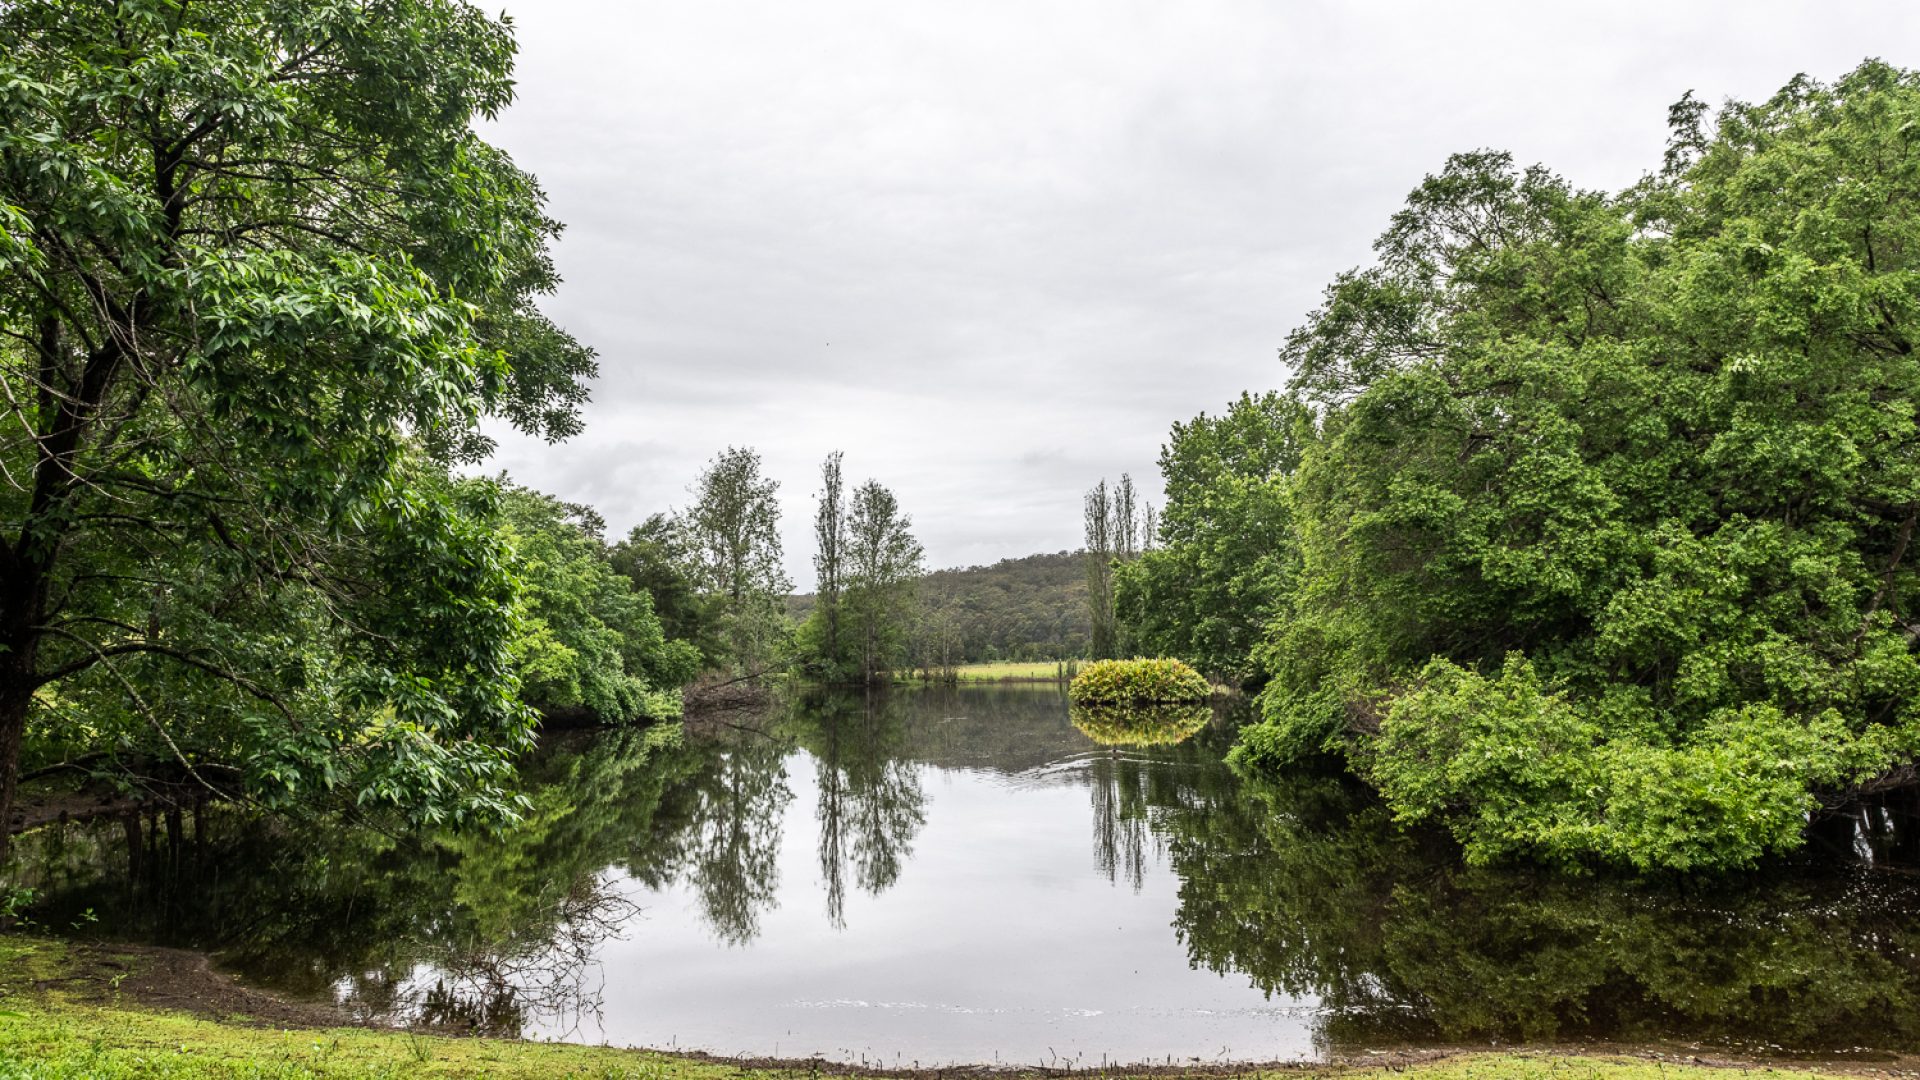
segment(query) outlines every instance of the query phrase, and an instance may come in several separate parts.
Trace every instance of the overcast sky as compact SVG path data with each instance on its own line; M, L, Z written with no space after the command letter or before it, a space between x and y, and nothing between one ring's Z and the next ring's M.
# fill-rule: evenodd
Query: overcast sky
M842 3L825 0L510 0L521 46L518 102L487 134L539 177L567 231L555 254L566 282L547 310L601 356L585 434L557 447L507 436L493 462L522 482L600 508L617 536L652 512L682 506L703 463L727 444L755 446L781 485L788 567L800 589L812 588L810 526L820 458L841 448L850 481L873 476L897 492L936 567L1078 547L1080 493L1127 470L1159 497L1155 457L1171 422L1286 381L1275 351L1336 272L1368 261L1371 243L1408 191L1453 152L1490 146L1551 167L1583 187L1622 188L1659 163L1667 107L1689 88L1710 102L1765 97L1799 71L1830 80L1869 56L1920 65L1920 4L1714 2L1511 3L1049 0Z

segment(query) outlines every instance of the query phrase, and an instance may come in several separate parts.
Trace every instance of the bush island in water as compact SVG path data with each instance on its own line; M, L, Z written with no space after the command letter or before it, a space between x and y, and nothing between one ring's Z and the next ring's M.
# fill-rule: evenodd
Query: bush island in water
M1084 667L1069 685L1069 697L1073 702L1136 703L1190 702L1204 700L1211 695L1211 685L1192 668L1181 661L1168 659L1099 660Z
M1445 822L1475 862L1527 856L1569 866L1729 869L1800 845L1809 820L1847 801L1913 781L1920 726L1913 534L1920 517L1920 369L1912 357L1920 326L1920 76L1871 61L1829 86L1800 77L1762 104L1676 105L1664 167L1620 194L1581 190L1543 168L1517 169L1504 153L1459 154L1414 192L1377 243L1378 263L1340 276L1287 347L1295 409L1241 403L1226 421L1178 427L1169 450L1166 554L1132 568L1121 592L1154 600L1150 638L1226 671L1212 644L1256 629L1264 720L1245 731L1241 759L1273 768L1332 751L1381 790L1399 820ZM1258 585L1228 588L1242 562L1219 565L1220 537L1267 536ZM1220 597L1226 612L1182 601Z

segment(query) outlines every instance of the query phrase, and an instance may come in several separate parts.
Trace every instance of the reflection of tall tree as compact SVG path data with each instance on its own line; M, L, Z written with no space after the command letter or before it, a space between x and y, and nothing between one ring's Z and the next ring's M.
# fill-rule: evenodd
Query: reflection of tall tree
M794 714L804 742L816 757L818 771L820 840L819 857L829 916L837 927L843 925L847 870L851 866L855 886L875 896L897 882L915 836L925 821L925 798L916 764L904 757L905 739L899 699L890 694L870 692L858 695L831 695L807 702Z
M785 808L793 796L786 783L784 742L763 738L738 741L713 760L713 766L701 779L693 823L686 836L691 882L699 895L703 913L719 938L731 944L744 944L758 935L760 914L777 904L778 858Z
M1157 839L1149 828L1144 769L1140 761L1109 752L1093 759L1090 780L1094 826L1094 852L1096 864L1109 881L1125 880L1136 893L1142 888L1148 859L1147 850L1150 842L1160 854Z
M1124 719L1102 726L1113 714L1073 707L1074 727L1110 748L1090 761L1089 780L1094 832L1093 847L1097 869L1114 883L1123 880L1137 892L1143 887L1147 866L1165 855L1164 827L1159 821L1168 811L1205 805L1232 797L1232 777L1218 762L1219 751L1207 738L1196 739L1215 715L1207 705L1129 708Z

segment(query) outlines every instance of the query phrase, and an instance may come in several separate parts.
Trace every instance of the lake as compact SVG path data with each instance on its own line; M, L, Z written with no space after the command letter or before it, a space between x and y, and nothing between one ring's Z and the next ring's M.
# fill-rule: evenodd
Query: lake
M1882 806L1823 823L1807 856L1732 878L1633 880L1466 866L1445 836L1400 830L1362 788L1334 774L1244 778L1225 762L1237 719L1232 707L1147 718L1076 715L1051 685L841 694L697 719L679 729L555 734L526 765L527 823L509 836L388 835L366 828L297 829L237 812L120 820L46 830L22 844L12 876L42 892L32 916L43 928L209 950L243 978L296 996L335 1000L360 1017L531 1037L896 1066L1305 1060L1420 1044L1613 1040L1831 1056L1920 1049L1920 888L1909 807Z

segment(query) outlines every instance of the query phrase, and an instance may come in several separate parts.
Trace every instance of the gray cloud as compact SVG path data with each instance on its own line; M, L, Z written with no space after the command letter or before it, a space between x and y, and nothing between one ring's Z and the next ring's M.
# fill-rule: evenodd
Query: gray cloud
M493 463L522 481L601 508L616 532L676 504L706 458L728 443L759 447L782 487L790 572L807 585L811 496L820 457L843 448L850 476L880 478L899 494L937 566L1078 546L1078 495L1097 478L1128 471L1153 488L1153 462L1169 423L1286 380L1274 352L1335 273L1360 262L1404 193L1451 152L1492 145L1547 164L1584 186L1622 187L1659 161L1666 106L1690 88L1709 100L1764 97L1800 70L1828 79L1920 30L1920 15L1906 3L1506 3L1034 0L957 3L668 3L610 0L508 0L522 43L519 102L487 132L541 179L568 231L556 253L567 282L548 310L603 356L586 434L558 448L506 435Z

